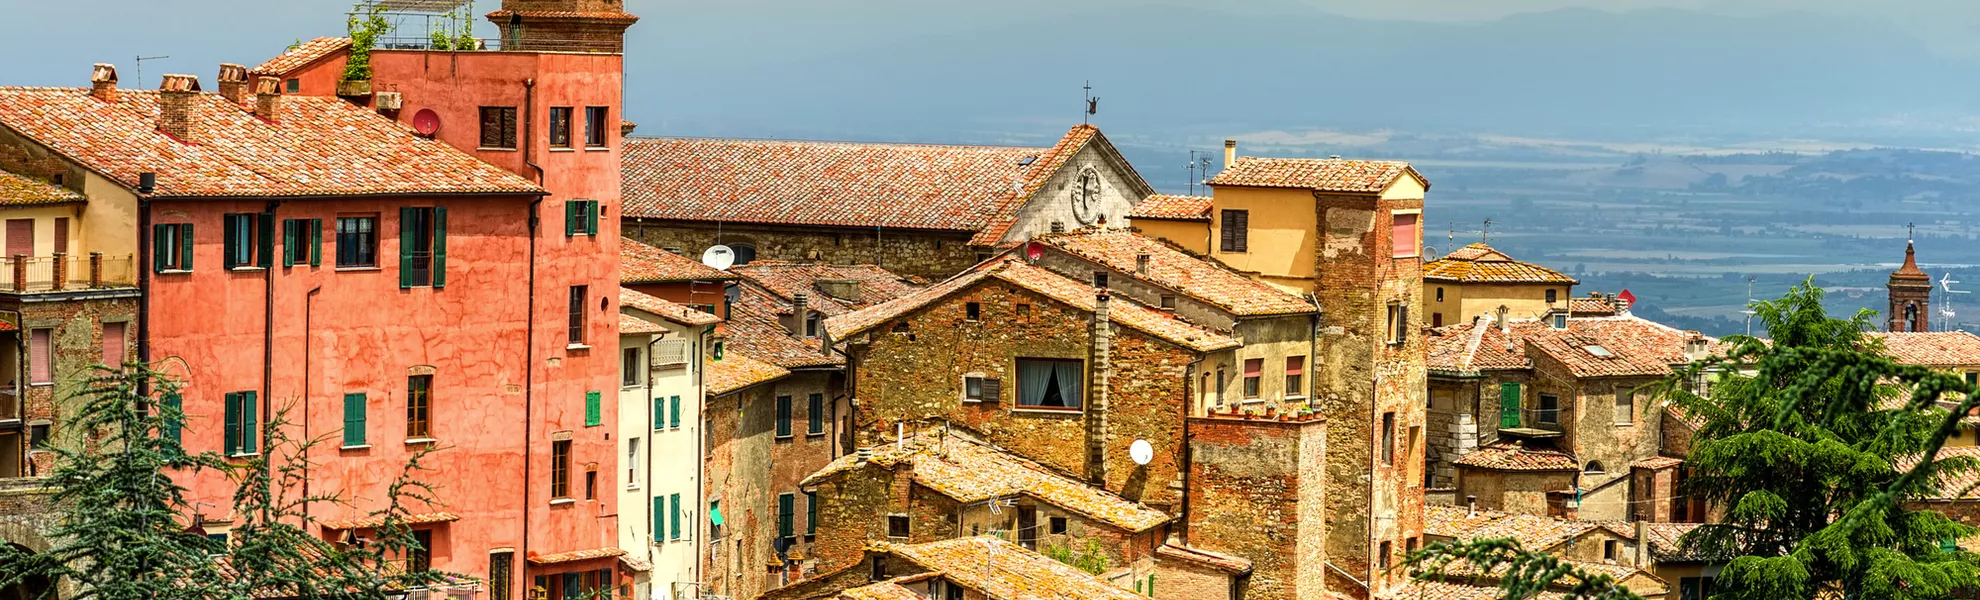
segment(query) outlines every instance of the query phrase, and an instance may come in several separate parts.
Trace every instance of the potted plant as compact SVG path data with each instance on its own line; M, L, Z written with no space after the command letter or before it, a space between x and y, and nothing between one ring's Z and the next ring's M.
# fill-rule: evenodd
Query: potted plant
M338 82L337 95L346 97L369 96L372 90L371 81L372 73L370 54L380 36L390 29L390 23L382 16L383 5L374 4L368 7L360 1L347 19L347 29L352 41L351 51L345 67L342 79Z

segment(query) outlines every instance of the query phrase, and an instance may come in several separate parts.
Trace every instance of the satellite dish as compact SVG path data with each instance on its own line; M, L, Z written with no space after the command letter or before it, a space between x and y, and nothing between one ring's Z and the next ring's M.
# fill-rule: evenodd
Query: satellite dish
M725 271L735 264L735 252L726 245L714 245L703 252L701 259L703 264L716 269Z
M441 125L439 116L431 109L421 109L412 116L412 125L416 132L423 136L431 137L436 134Z
M1036 262L1042 258L1044 245L1042 243L1033 241L1027 244L1025 248L1025 255L1028 260L1032 262Z
M1130 445L1129 452L1130 458L1138 465L1147 465L1152 461L1154 452L1151 444L1144 440L1137 439Z

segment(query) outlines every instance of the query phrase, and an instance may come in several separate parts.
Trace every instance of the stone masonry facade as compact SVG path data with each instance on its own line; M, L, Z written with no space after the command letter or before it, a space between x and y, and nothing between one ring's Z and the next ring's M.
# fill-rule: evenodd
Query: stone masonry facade
M1253 573L1242 585L1243 599L1304 600L1326 598L1326 534L1331 523L1325 517L1327 422L1319 416L1272 418L1223 415L1190 419L1188 514L1187 538L1193 547L1245 557L1253 562Z
M20 295L0 297L0 312L19 311L21 330L4 338L19 341L19 351L18 372L0 375L0 379L20 381L23 419L29 433L39 426L47 426L51 443L62 443L68 433L63 428L63 422L77 407L67 398L104 358L104 326L111 323L124 328L123 355L126 360L136 360L136 289ZM31 363L44 358L31 355L29 337L37 330L48 330L53 356L51 381L32 382ZM26 475L47 475L53 467L54 453L27 448ZM25 445L30 435L16 437Z
M624 235L657 247L678 250L684 257L697 258L709 247L718 243L730 245L746 244L754 248L758 259L803 260L846 265L875 264L896 273L938 280L966 269L986 258L989 249L969 245L971 234L964 232L888 229L878 231L868 228L841 228L749 223L711 223L645 219L629 220Z

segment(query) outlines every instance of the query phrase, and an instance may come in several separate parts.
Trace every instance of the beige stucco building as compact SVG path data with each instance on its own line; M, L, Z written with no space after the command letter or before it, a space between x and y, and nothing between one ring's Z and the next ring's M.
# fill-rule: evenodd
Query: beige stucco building
M1470 322L1480 316L1496 317L1503 308L1507 317L1519 319L1542 319L1554 314L1567 314L1572 287L1577 281L1557 271L1517 260L1481 242L1463 247L1425 265L1423 275L1426 308L1431 327Z

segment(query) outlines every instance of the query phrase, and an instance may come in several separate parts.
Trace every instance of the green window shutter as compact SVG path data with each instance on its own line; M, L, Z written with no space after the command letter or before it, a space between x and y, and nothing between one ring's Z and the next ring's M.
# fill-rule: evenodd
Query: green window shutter
M657 430L664 429L666 422L666 415L667 399L664 397L654 397L652 410L653 418L653 429Z
M223 216L224 233L224 267L230 269L238 266L237 260L241 236L239 214L227 214Z
M822 394L809 394L808 399L808 434L818 434L823 432L824 403Z
M778 527L779 537L788 538L794 536L794 505L795 499L793 494L786 493L778 495Z
M788 396L777 396L776 401L776 433L778 437L790 436L792 432L792 398Z
M446 265L447 251L446 247L447 231L447 213L445 207L433 207L434 230L432 268L433 273L431 285L435 288L444 288L446 281Z
M292 219L283 220L283 267L292 267L295 263L295 255L298 248L297 240L298 220Z
M815 492L805 492L807 505L807 520L806 535L815 535L817 522L817 496Z
M344 395L344 423L343 446L360 446L365 444L366 433L367 397L365 393L349 393Z
M1521 422L1521 402L1522 396L1520 384L1513 382L1501 383L1500 389L1501 401L1501 429L1519 428Z
M240 392L242 408L242 431L241 436L243 453L258 453L258 443L259 431L257 419L257 392L253 391Z
M224 453L233 454L239 452L240 444L241 401L239 393L226 393L225 397L224 416Z
M667 536L667 521L661 521L662 517L667 517L667 498L653 496L653 541L657 542Z
M166 266L167 240L163 237L168 225L154 225L153 235L153 251L154 272L163 272Z
M681 510L680 509L680 494L674 493L669 496L671 510L669 511L670 539L678 540L682 538L682 529L680 523Z
M275 217L273 213L260 213L258 220L258 260L255 266L266 267L272 267L274 260L274 241Z
M673 428L679 428L681 420L680 416L681 408L681 396L671 396L670 425Z
M599 210L599 203L594 200L584 202L586 225L586 233L595 236L598 232Z
M311 267L320 266L321 262L322 234L322 219L310 219L307 226L310 239L309 254L309 263Z
M180 229L180 238L182 246L181 259L179 269L189 271L193 269L194 249L194 226L188 223L179 225Z
M163 395L162 404L170 409L166 414L166 418L161 432L164 436L176 442L181 441L181 437L183 425L183 402L179 393L171 393Z
M1959 550L1956 540L1950 538L1942 540L1940 545L1940 549L1945 552L1955 552Z
M579 223L580 205L579 201L567 201L564 206L566 215L566 233L567 237L573 236L577 234L580 228Z
M597 391L590 391L585 393L585 425L588 427L601 425L601 393Z
M414 287L413 248L414 247L412 225L415 218L416 209L409 207L401 207L400 212L399 228L400 232L399 246L400 278L400 285L402 289Z

